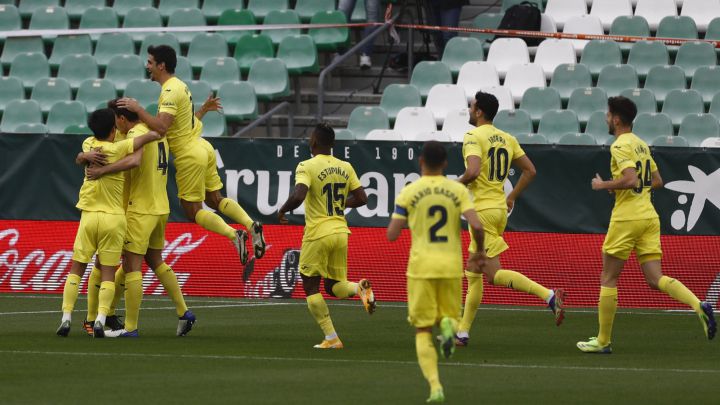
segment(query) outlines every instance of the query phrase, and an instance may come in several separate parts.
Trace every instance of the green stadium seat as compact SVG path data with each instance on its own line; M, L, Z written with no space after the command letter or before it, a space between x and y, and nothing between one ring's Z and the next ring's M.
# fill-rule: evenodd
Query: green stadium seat
M156 82L146 79L137 79L128 83L123 93L123 97L127 97L134 98L145 108L151 104L158 101L161 89L160 85Z
M174 12L179 9L194 8L200 8L200 0L160 0L158 5L158 9L163 19L167 21L170 16Z
M120 18L124 20L125 18L133 8L153 8L153 0L114 0L112 4L114 9Z
M391 123L394 123L398 113L403 107L422 107L422 99L420 93L414 85L406 84L390 84L384 89L380 103L380 107L385 110Z
M80 20L81 16L87 9L92 8L100 8L105 7L107 1L103 0L65 0L64 7L69 16L71 20L76 21Z
M389 120L386 112L381 107L373 106L361 106L354 109L349 118L347 129L351 131L358 139L364 138L371 131L375 129L390 129Z
M234 58L226 57L220 57L218 58L213 58L206 61L202 68L200 79L208 83L214 91L217 91L222 83L230 81L240 81L240 74L237 62Z
M186 84L194 100L199 101L203 101L212 93L214 94L211 87L207 82L200 80L194 80L186 82Z
M682 89L684 90L675 89L677 90L671 90L667 95L661 111L670 117L674 126L678 127L685 116L689 114L698 114L704 112L704 103L701 96L698 91Z
M120 32L121 33L105 33L100 35L96 44L94 56L98 66L105 67L112 57L116 55L127 54L135 54L135 48L132 37L129 34Z
M143 62L147 61L147 50L150 45L167 45L172 47L175 51L177 56L181 54L181 50L179 42L175 36L175 35L168 33L155 33L146 36L142 42L139 52L140 58Z
M85 105L78 101L60 101L53 104L49 112L46 125L47 125L49 133L64 133L66 128L71 125L82 125L87 123L87 115Z
M23 86L27 89L31 88L40 78L46 78L50 76L50 68L47 59L43 53L33 53L21 53L14 58L10 66L9 75L19 78L23 82Z
M58 101L68 101L72 100L72 91L69 82L63 78L44 78L38 80L32 90L30 99L35 100L38 102L42 112L45 114L49 111L53 104Z
M60 63L65 56L73 54L85 54L92 55L92 42L89 35L71 35L69 36L60 36L55 40L49 62L52 68L57 68L60 64Z
M534 144L548 144L548 140L544 135L538 134L528 133L530 134L517 134L516 138L521 145Z
M254 25L256 22L255 17L251 11L238 9L230 9L224 11L219 17L217 25L221 26L224 25ZM219 33L225 37L228 43L232 44L236 43L239 39L241 37L248 34L254 34L256 31L219 31Z
M300 17L302 22L305 23L309 22L313 16L317 13L322 11L333 10L336 8L336 4L335 0L297 0L294 8Z
M80 124L82 125L71 125L65 128L64 131L65 134L84 135L91 135L93 134L89 127L84 124Z
M184 8L180 9L175 9L169 17L167 27L173 27L198 26L206 26L206 21L202 11L196 8ZM176 32L175 34L181 44L184 45L188 45L199 32Z
M224 116L216 111L211 111L206 113L202 119L203 126L202 133L202 137L219 137L227 135L227 125Z
M616 96L620 94L623 90L632 89L639 87L639 82L637 74L631 65L610 65L606 66L602 69L598 78L597 87L603 89L609 97Z
M417 64L413 70L410 82L412 84L418 89L423 99L427 98L428 93L433 86L437 84L453 84L452 74L449 68L443 62L423 61Z
M717 57L714 46L709 43L705 42L686 42L680 46L676 56L674 65L683 68L687 78L691 78L699 68L709 66L715 66L717 63Z
M136 79L144 79L146 74L146 70L142 60L136 55L117 55L112 58L108 64L104 78L113 82L119 94L124 91L128 83Z
M57 77L61 78L65 78L73 89L77 89L83 81L89 78L92 79L99 77L99 68L93 56L88 54L74 54L72 55L68 55L63 58L60 64Z
M633 125L633 133L635 134L647 142L659 136L672 136L674 132L672 121L668 115L663 113L641 113L636 116Z
M104 106L106 102L117 97L117 92L115 86L110 80L102 79L87 79L80 85L75 100L82 102L88 112L92 112L102 105Z
M574 111L577 115L579 121L583 124L587 122L591 115L596 111L607 111L607 95L602 88L587 88L583 89L576 89L571 95L566 109ZM576 133L580 131L572 131Z
M556 143L564 134L580 132L580 124L578 120L577 115L573 110L556 110L546 112L541 118L538 129L537 134L545 137L549 143Z
M669 53L667 48L662 42L640 41L634 44L631 49L628 56L627 64L632 65L636 70L642 81L646 77L649 71L653 66L669 64Z
M720 17L715 17L709 24L705 33L704 39L709 40L720 40Z
M248 34L240 37L237 41L234 53L234 57L237 61L243 75L247 75L252 64L258 58L274 58L274 50L272 42L268 36L261 34Z
M0 121L0 132L14 132L19 125L27 123L34 123L43 124L40 106L36 100L15 100L7 104Z
M13 5L9 4L10 5L0 5L0 31L10 31L17 30L21 29L22 25L20 14L17 8ZM4 43L5 37L0 38L0 44Z
M222 101L224 115L230 122L235 122L255 119L258 115L258 109L257 98L253 86L247 82L235 81L237 82L226 82L221 85L218 91L217 95Z
M560 110L562 106L561 98L559 93L554 87L533 87L525 91L521 100L519 108L527 112L530 116L535 126L538 124L543 114L548 111L555 110Z
M40 123L24 123L17 126L13 132L23 134L47 134L49 131L48 127L44 124Z
M255 17L257 22L263 22L266 17L270 12L274 11L278 11L287 10L289 7L288 0L248 0L248 9L252 12Z
M660 136L655 138L651 141L652 146L669 147L679 147L698 146L700 145L690 145L687 139L682 136Z
M137 7L129 10L123 21L123 28L138 28L145 27L158 28L163 26L162 18L159 11L155 8L151 7ZM137 44L143 41L147 35L153 35L149 33L139 32L128 33Z
M290 95L289 80L287 69L283 61L277 59L263 58L255 61L250 69L247 81L253 85L259 101L269 101Z
M720 136L720 125L716 116L712 114L687 114L682 120L679 129L678 135L684 137L688 142L690 146L699 147L702 141L707 138Z
M477 16L473 21L473 27L481 29L497 29L504 15L500 13L482 13ZM495 38L494 34L471 33L471 36L487 43L491 42Z
M656 37L667 38L696 39L698 38L698 31L696 23L691 17L685 16L665 16L660 22L657 30Z
M584 48L580 59L580 63L585 65L590 71L593 77L597 78L603 67L607 65L614 65L622 63L623 59L621 50L618 44L614 41L600 40L591 40Z
M18 8L22 18L25 19L30 18L31 16L36 10L43 9L50 7L60 7L60 0L23 0L18 2Z
M638 113L653 113L657 112L657 104L656 100L655 95L652 90L647 89L643 89L637 88L635 89L627 89L622 92L621 91L621 95L632 100L636 105Z
M90 29L113 28L119 27L119 18L113 9L109 7L93 8L86 9L81 18L79 26L80 29ZM99 34L91 34L92 41L97 41L99 37Z
M592 76L587 66L583 64L560 64L555 70L551 79L550 87L556 89L562 101L567 102L572 92L573 91L578 88L583 88L592 87ZM548 108L552 110L557 108Z
M175 75L182 81L188 81L193 79L193 71L189 61L186 57L181 56L177 56L177 62L175 71Z
M720 119L720 91L713 96L709 108L709 113L713 114L714 115Z
M591 135L583 133L569 133L564 135L556 142L560 145L574 145L578 146L583 145L598 145L595 137Z
M528 134L533 132L533 124L530 116L526 111L520 110L500 110L497 114L493 122L493 125L498 128L513 135L524 134Z
M25 53L35 53L44 54L44 47L42 39L39 37L13 37L6 39L0 59L0 63L4 66L9 66L17 55Z
M48 7L46 8L38 9L34 11L30 20L29 29L32 30L48 30L50 29L61 30L70 28L69 23L69 18L64 8L58 7ZM49 45L56 37L56 35L43 35L43 41Z
M21 81L15 77L0 77L0 113L4 110L8 103L14 100L21 99L25 99L25 91Z
M704 66L698 68L694 74L690 88L700 92L707 107L710 103L714 95L720 92L720 67L716 66Z
M300 24L300 18L294 10L271 10L264 19L264 25L277 24ZM262 33L270 37L274 45L278 46L282 39L288 36L297 35L301 33L301 29L292 28L290 29L263 30Z
M442 62L446 64L450 69L456 79L463 64L469 61L484 61L484 50L482 42L479 39L471 37L453 37L445 46L442 58Z
M285 62L287 68L290 75L298 75L306 73L319 73L318 53L312 38L308 35L295 35L286 37L280 42L278 49L277 57Z
M345 129L336 129L335 132L335 140L348 141L352 141L357 140L352 132L352 131Z
M336 51L340 48L348 46L350 39L350 33L348 28L344 27L326 28L310 29L309 34L313 39L319 51ZM345 14L337 10L329 10L327 11L321 11L315 14L311 19L310 24L346 24L347 20Z
M207 60L218 57L224 57L228 56L228 45L224 37L218 34L204 33L200 33L195 36L189 46L187 57L190 64L194 70L199 71Z
M216 24L221 14L226 10L239 10L244 8L244 0L203 0L202 11L207 21L212 24Z
M358 0L355 2L355 6L351 14L350 23L363 23L367 21L367 15L365 5L365 0Z
M604 111L597 111L592 113L587 123L584 133L591 135L597 139L595 140L601 139L605 140L605 137L609 135L609 129L607 123L607 113Z
M650 37L651 33L649 25L646 19L641 16L619 16L614 19L609 31L610 35L631 36ZM633 43L620 43L619 45L623 54L627 55Z
M664 102L669 92L675 89L686 89L686 84L685 73L679 66L656 66L651 68L646 79L644 88L653 92L659 105Z

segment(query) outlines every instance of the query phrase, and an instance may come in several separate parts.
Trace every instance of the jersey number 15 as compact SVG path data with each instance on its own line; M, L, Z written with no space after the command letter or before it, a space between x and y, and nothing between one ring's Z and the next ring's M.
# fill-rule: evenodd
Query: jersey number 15
M345 200L345 195L341 192L346 188L346 183L328 183L323 186L322 192L326 197L326 203L327 215L330 216L336 215L340 216L344 216ZM339 206L334 206L337 201Z

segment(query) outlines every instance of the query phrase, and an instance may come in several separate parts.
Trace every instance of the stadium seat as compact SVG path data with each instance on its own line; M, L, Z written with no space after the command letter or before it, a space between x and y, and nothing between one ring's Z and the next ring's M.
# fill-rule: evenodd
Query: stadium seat
M367 22L367 16L365 4L365 0L358 0L355 2L355 6L351 13L350 22L355 23L362 23Z
M188 60L193 69L197 72L205 63L209 59L228 56L228 45L224 37L218 34L204 33L198 33L192 40L189 46L187 57Z
M717 63L717 57L714 46L706 42L686 42L680 46L676 56L674 65L683 68L687 78L691 78L695 73L698 68L710 66L715 66Z
M603 89L609 97L616 96L620 94L623 90L636 88L639 87L639 82L637 74L632 66L619 64L621 65L611 65L605 66L601 71L597 83L597 87Z
M588 43L583 52L580 59L580 63L586 66L594 78L598 77L600 72L604 66L610 65L614 65L622 63L622 53L620 47L615 41L599 40L593 40Z
M491 87L480 89L484 92L494 95L497 99L499 104L499 111L504 110L515 110L515 105L511 93L509 89L505 87L498 86L496 87Z
M541 66L547 79L551 78L556 68L562 64L574 64L578 62L575 54L574 49L570 43L566 41L555 39L546 39L538 46L533 63Z
M39 123L24 123L17 126L13 132L23 134L25 133L30 134L46 134L49 132L48 128L45 124Z
M548 0L544 13L552 17L556 24L558 30L562 30L566 21L573 17L581 15L587 14L587 6L585 0Z
M387 141L402 142L403 140L402 135L398 132L393 130L381 129L376 129L367 134L364 140L369 141ZM363 139L361 138L358 137L358 139Z
M700 146L698 145L690 145L687 139L682 136L660 136L655 138L651 141L651 145L654 147L658 146L663 147L677 147Z
M474 99L476 92L484 88L493 87L499 87L500 85L498 74L493 64L486 62L473 62L471 61L464 64L461 68L458 76L457 85L464 89L468 101Z
M92 135L92 130L84 124L80 125L71 125L65 128L64 131L65 134L84 135Z
M308 33L313 39L316 46L319 51L336 51L340 48L347 46L350 41L350 30L346 27L337 27L335 28L325 28L309 29ZM318 11L310 20L310 24L346 24L347 20L345 14L337 10Z
M0 77L0 113L4 110L8 103L14 100L19 99L25 99L25 91L21 81L15 77Z
M248 9L253 13L255 17L257 22L263 22L267 15L274 11L278 11L287 10L289 7L288 0L248 0ZM266 24L269 22L265 22Z
M48 7L35 10L32 15L29 26L29 30L48 30L52 29L57 30L69 29L69 18L64 8L60 7ZM56 37L56 35L43 35L43 41L49 45Z
M319 63L317 50L310 35L294 35L283 38L280 43L278 48L277 57L285 62L289 74L294 75L299 75L307 73L319 73Z
M422 100L419 92L414 85L404 84L390 84L384 89L380 103L380 107L385 110L391 123L394 123L398 112L405 107L422 107Z
M579 121L584 124L589 119L591 114L596 111L607 111L607 96L605 92L602 88L586 88L584 89L577 89L572 93L568 102L567 109L575 112ZM580 131L572 131L576 133Z
M529 88L523 95L519 108L527 112L530 116L534 125L538 124L543 114L548 111L561 109L562 105L560 95L556 89L551 87L543 88L544 87Z
M163 26L162 18L159 11L155 8L151 7L140 7L138 8L134 8L129 10L123 21L123 28L138 28L143 27L158 28ZM152 35L151 33L139 32L128 33L137 44L143 41L147 35Z
M158 9L161 15L164 20L168 21L170 16L176 11L180 9L191 9L195 8L196 9L200 7L200 0L159 0Z
M237 62L234 58L226 57L219 57L207 60L203 66L200 75L200 79L208 83L214 91L217 91L222 83L230 81L240 81L240 74Z
M588 120L584 133L593 136L597 140L603 140L597 143L603 143L609 135L609 128L607 124L607 113L604 111L597 111L592 113Z
M609 30L612 24L617 17L624 16L629 16L633 14L630 0L593 0L590 15L598 18L601 22L604 30Z
M492 63L495 67L500 78L504 78L506 73L513 65L530 63L528 48L524 40L517 38L500 38L492 42L487 57L487 62Z
M48 61L53 68L57 68L64 57L73 54L92 54L92 44L89 35L71 35L67 36L59 36L54 43L51 55Z
M390 129L390 123L386 112L381 107L373 106L361 106L354 109L350 115L348 123L347 129L351 131L357 138L362 139L371 131L375 129Z
M635 15L644 17L647 20L651 30L655 32L658 28L660 21L667 16L673 16L677 15L677 7L674 0L638 0L635 10Z
M141 58L136 55L117 55L109 61L105 75L105 79L109 80L114 83L116 89L119 93L123 92L130 81L137 79L144 79L146 74L145 68Z
M694 20L692 18L685 16L667 16L662 19L659 24L656 35L657 37L668 38L697 39L698 37L698 30Z
M198 102L203 101L212 93L214 94L211 87L207 82L200 80L191 80L186 83L193 99Z
M202 137L219 137L228 135L227 130L227 125L225 119L223 115L216 111L211 111L206 113L202 119L203 126L202 133Z
M516 138L521 145L534 144L539 144L543 145L548 144L548 140L544 135L538 134L528 133L530 134L517 134Z
M227 25L252 25L256 24L255 17L251 11L238 9L230 9L224 11L220 16L217 24L218 26ZM229 44L233 44L237 42L239 38L246 35L256 33L253 31L219 31L220 34L224 36Z
M50 109L47 120L48 132L60 134L65 132L65 128L71 125L82 125L87 123L87 117L85 105L78 101L59 101L54 103Z
M277 59L262 58L255 61L251 67L249 73L247 80L254 86L258 100L264 101L268 101L282 97L286 97L290 94L289 83L289 78L286 66L281 60Z
M438 126L442 126L448 112L468 107L464 90L458 86L451 84L437 84L430 89L425 106L428 109L432 112Z
M119 17L124 20L129 13L133 8L153 8L153 0L113 0L113 8L116 12Z
M573 91L578 88L583 88L592 87L592 78L589 69L583 64L562 64L556 68L550 83L550 87L556 89L559 95L564 102L568 100L572 92ZM551 109L558 109L556 108L548 108Z
M709 40L720 40L720 17L715 17L708 25L707 29L705 33L704 39Z
M533 132L533 124L530 116L526 111L520 110L508 111L510 110L504 110L498 112L492 124L497 128L516 136L522 134L528 134Z
M39 104L41 110L45 115L49 111L53 104L58 101L68 101L72 100L72 92L70 84L63 78L44 78L38 80L32 90L30 99L36 100Z
M183 8L174 10L169 16L167 27L206 26L206 21L202 11L196 8ZM201 34L197 32L176 32L175 35L182 46L186 45L190 43L196 35Z
M79 25L79 29L90 29L111 28L115 28L119 27L119 18L113 9L109 7L103 7L97 8L93 7L85 10L82 15ZM97 41L99 37L99 34L91 34L92 41Z
M686 89L686 84L685 73L679 66L655 66L649 71L644 88L653 92L658 103L661 104L665 101L667 94L674 89Z
M10 31L17 30L21 29L22 25L20 14L18 10L14 5L10 4L4 4L0 6L0 31ZM0 44L4 42L5 38L0 38Z
M0 132L13 132L19 125L27 123L33 123L42 124L42 115L39 104L36 100L15 100L7 104L0 121Z
M715 137L713 138L707 138L701 142L700 146L704 148L720 148L720 137Z
M502 0L501 10L503 13L507 11L507 9L515 5L522 4L520 3L524 3L527 1L525 0ZM544 8L544 1L542 0L529 0L527 2L535 4L539 9L542 12Z
M146 79L136 79L128 83L123 93L123 97L127 97L134 98L144 107L157 102L159 98L161 89L160 85L156 82Z
M447 142L452 142L448 134L444 132L440 131L432 131L430 132L418 133L408 134L408 136L403 138L405 141L424 142L430 141Z
M626 15L624 16L620 16L616 18L610 28L610 35L628 36L651 37L650 27L644 17L638 16ZM620 48L624 55L627 55L632 46L632 43L619 43Z
M226 10L240 10L244 8L244 0L203 0L202 5L202 11L207 21L211 24L216 24L221 14Z
M250 83L237 81L238 82L226 82L221 85L216 95L222 100L223 110L223 114L229 121L236 122L254 119L258 117L258 109L257 98L253 87Z
M647 89L643 89L637 88L635 89L627 89L622 92L621 91L621 95L630 99L636 104L637 109L638 113L653 113L657 112L657 102L655 96L652 90Z
M503 14L497 13L482 13L475 17L473 21L473 27L481 29L497 29L502 19ZM492 42L495 38L495 34L470 33L471 36L485 42Z
M700 67L695 71L690 88L699 92L703 98L706 106L708 107L714 95L720 92L720 68L714 65L712 66L706 66Z
M319 12L322 11L332 10L336 8L336 4L335 0L297 0L294 8L300 17L302 22L305 23L309 22L314 15Z
M406 107L401 109L396 119L393 130L401 134L402 138L411 137L415 134L419 133L436 131L437 129L436 122L431 111L429 109L422 107Z
M711 114L698 113L700 114L688 114L681 121L678 134L688 140L690 146L698 147L703 140L707 138L720 136L720 125L716 116Z
M261 34L248 34L242 36L238 39L235 47L234 56L238 63L240 69L243 75L247 75L248 72L252 64L257 58L274 58L274 50L272 42L268 36Z
M674 132L672 122L669 116L663 113L642 113L637 115L634 121L632 131L635 134L647 142L659 136L672 136Z
M72 54L64 57L61 62L58 71L57 77L61 78L65 78L73 89L77 89L84 80L98 78L99 76L99 68L93 56L88 54Z
M694 21L700 31L705 31L708 29L712 19L720 15L720 5L717 1L699 0L683 0L682 5L681 15L691 17Z
M571 133L576 133L580 132L580 125L576 113L570 110L557 110L546 112L541 118L538 129L537 134L546 138L549 143L556 143L564 134Z
M0 57L0 61L4 67L9 66L17 55L25 53L37 53L44 54L44 47L42 39L39 37L12 37L6 39L3 48L2 54Z
M98 66L105 67L113 56L123 54L135 54L135 48L132 37L129 34L120 32L121 33L105 33L100 35L96 44L94 56Z
M44 54L42 53L31 52L18 54L12 61L9 72L9 76L13 76L18 78L23 82L23 86L27 89L31 88L40 78L46 78L50 76L50 67Z
M541 66L534 64L526 64L522 65L515 65L511 67L507 73L503 86L509 89L513 98L514 103L519 103L522 98L522 96L527 89L533 87L544 87L546 84L545 75Z
M636 70L642 81L646 77L651 67L659 65L669 65L669 53L667 48L662 42L640 41L634 44L630 50L628 57L627 64L632 65Z
M582 133L569 133L560 137L557 143L560 145L574 145L578 146L583 145L597 145L596 138L591 135Z
M679 126L683 118L688 114L696 114L704 112L704 103L701 96L697 91L684 89L682 90L677 89L669 92L666 98L661 111L670 117L674 126Z
M445 133L452 142L458 142L462 144L465 133L474 128L469 122L469 108L464 108L454 111L448 112L442 128L442 132Z
M76 101L82 102L88 112L92 112L100 106L105 105L107 101L117 97L117 92L115 86L110 80L102 79L86 79L79 87L76 97Z
M356 139L353 133L350 131L346 129L335 129L335 140L346 141L353 141Z
M23 0L18 2L18 8L21 15L23 19L31 18L30 17L36 10L51 7L60 7L60 0Z
M588 15L583 15L569 19L566 23L563 30L563 33L603 35L604 31L601 21L596 17ZM577 55L580 55L589 41L585 40L566 40L572 43Z
M177 55L181 55L181 50L179 42L176 37L172 34L168 33L154 33L146 36L143 40L140 47L139 54L140 58L143 62L147 61L147 50L150 45L167 45L173 48Z
M481 41L476 38L470 37L463 37L455 36L445 46L442 58L442 62L448 66L454 77L457 77L461 68L466 62L473 61L484 61L484 49Z
M415 85L424 99L426 98L431 87L437 84L452 84L453 82L451 73L448 67L442 62L422 61L415 66L412 73L410 84Z
M193 76L193 72L190 63L186 57L181 56L177 56L177 64L175 70L175 74L179 79L183 81L187 81L192 80Z
M265 25L276 24L300 24L300 18L294 10L272 10L266 15L264 22ZM278 46L281 41L286 37L300 34L302 30L295 28L289 28L287 29L263 30L262 33L270 37L274 45Z

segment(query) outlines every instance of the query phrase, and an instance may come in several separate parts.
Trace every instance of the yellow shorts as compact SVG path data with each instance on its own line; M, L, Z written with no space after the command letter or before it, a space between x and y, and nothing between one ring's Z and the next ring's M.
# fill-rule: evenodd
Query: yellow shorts
M409 313L408 320L410 324L417 328L421 328L430 327L436 324L444 317L448 317L460 320L461 312L462 290L462 278L423 279L408 277L407 281L408 301L408 307Z
M487 257L493 258L499 255L503 252L508 249L508 245L504 240L502 236L507 224L507 211L502 209L486 209L477 212L484 229L484 247ZM471 231L470 238L469 252L473 253L478 251L476 242L473 237Z
M176 169L176 181L178 189L178 197L183 200L191 202L200 202L205 201L205 192L220 190L223 186L222 182L217 172L215 152L211 144L204 139L200 138L194 141L192 145L188 145L182 153L176 156L174 162Z
M126 220L125 215L111 214L100 212L83 211L73 248L73 260L82 263L90 263L93 255L97 252L98 258L101 265L110 266L116 266L120 263L120 259L123 247L123 240L126 230Z
M162 215L148 215L131 212L127 212L127 229L125 239L124 250L140 255L145 255L148 248L160 250L164 249L165 237L165 230L168 218L168 214Z
M623 260L627 260L634 249L641 264L642 263L653 260L658 260L662 257L662 253L660 241L660 223L658 218L648 219L626 221L611 221L609 227L603 246L603 252L609 255Z
M312 277L320 276L324 278L340 281L347 281L347 263L348 233L331 234L312 241L303 241L301 249L299 264L300 272L303 276Z

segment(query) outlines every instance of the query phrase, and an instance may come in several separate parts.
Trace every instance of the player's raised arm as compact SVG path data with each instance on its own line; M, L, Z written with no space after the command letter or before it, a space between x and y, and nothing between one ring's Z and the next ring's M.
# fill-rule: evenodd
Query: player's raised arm
M129 98L121 98L117 103L118 108L123 108L136 113L140 119L142 121L152 130L157 132L163 137L172 124L175 118L172 114L162 112L155 116L146 111L135 99Z
M101 166L107 164L107 157L102 151L98 150L90 150L86 152L80 152L75 159L75 163L79 165L83 165L92 164L97 166Z
M299 207L304 201L308 191L308 186L304 184L297 184L291 194L286 201L279 210L278 215L278 219L281 224L287 224L288 222L285 216L285 212L291 211Z
M221 111L222 109L221 101L219 97L214 97L213 93L211 92L208 97L200 108L195 112L195 116L198 120L202 120L202 119L207 112L214 111Z
M517 183L513 188L512 192L508 195L507 199L508 210L512 210L514 206L514 203L520 195L534 179L537 173L534 165L527 155L523 155L518 158L513 160L513 165L521 169L522 173Z
M133 169L140 166L143 154L143 148L139 148L129 155L109 165L99 166L95 165L87 168L86 173L87 178L91 180L95 180L105 175L119 172Z

